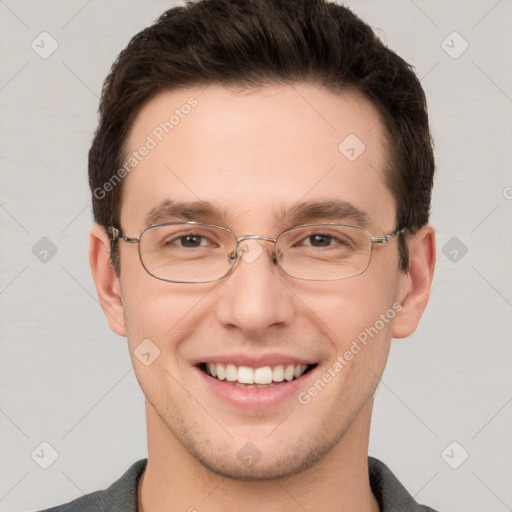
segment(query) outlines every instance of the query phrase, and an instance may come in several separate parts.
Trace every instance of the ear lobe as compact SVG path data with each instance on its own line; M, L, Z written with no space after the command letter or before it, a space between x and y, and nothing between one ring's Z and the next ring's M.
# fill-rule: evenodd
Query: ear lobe
M92 273L101 306L105 314L110 327L112 331L121 336L126 336L126 331L124 322L123 307L120 289L120 282L110 262L110 239L104 227L96 224L91 229L90 233L89 254L89 260Z
M409 249L409 269L401 276L400 294L402 309L396 316L392 336L396 338L403 338L409 336L415 331L428 302L436 260L436 251L435 234L432 226L423 226L408 243Z

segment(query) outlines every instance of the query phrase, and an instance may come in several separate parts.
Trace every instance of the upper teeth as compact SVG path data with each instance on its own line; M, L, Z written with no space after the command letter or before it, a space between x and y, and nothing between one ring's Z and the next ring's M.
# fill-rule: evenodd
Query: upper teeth
M273 366L265 366L257 368L253 368L245 366L236 366L233 364L207 363L206 367L209 374L220 380L225 380L233 382L237 381L244 384L269 384L273 381L276 382L289 381L302 375L309 366L305 364L293 365L291 364L286 366L281 364Z

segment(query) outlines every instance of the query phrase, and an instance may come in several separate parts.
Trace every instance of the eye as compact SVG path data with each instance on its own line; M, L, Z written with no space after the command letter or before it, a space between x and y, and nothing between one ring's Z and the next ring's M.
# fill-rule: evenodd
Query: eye
M165 241L164 244L166 246L176 246L178 247L189 248L210 247L219 245L210 239L200 234L194 233L189 233L187 234L181 234Z
M312 247L317 248L333 246L338 247L346 247L350 245L349 241L341 235L336 236L331 234L325 233L314 233L309 235L301 241L300 245Z
M331 235L317 233L310 235L303 241L303 245L309 245L315 247L323 247L331 245L336 242L336 239Z
M184 235L170 241L173 243L176 243L181 246L189 248L198 247L202 246L206 240L203 236L195 234L187 234L189 235Z

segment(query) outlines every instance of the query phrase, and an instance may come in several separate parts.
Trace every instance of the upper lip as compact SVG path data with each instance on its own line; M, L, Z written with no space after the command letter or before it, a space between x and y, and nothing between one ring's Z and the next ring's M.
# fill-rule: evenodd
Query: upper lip
M285 354L264 354L256 356L252 356L245 354L239 354L232 353L223 355L219 354L204 357L195 361L195 365L206 363L214 364L218 363L223 364L232 364L236 366L244 366L254 368L258 368L266 366L273 366L281 364L286 365L299 365L304 364L309 365L316 364L317 361L302 357Z

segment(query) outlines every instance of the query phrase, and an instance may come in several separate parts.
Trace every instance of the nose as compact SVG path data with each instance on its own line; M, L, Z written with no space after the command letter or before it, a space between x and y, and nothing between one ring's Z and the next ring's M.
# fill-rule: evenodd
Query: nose
M283 281L287 278L273 261L273 244L268 240L257 241L253 239L248 239L241 242L238 260L232 273L222 280L217 288L216 318L225 327L231 330L238 329L248 336L260 336L269 329L282 327L293 322L295 311L293 300L293 294Z

